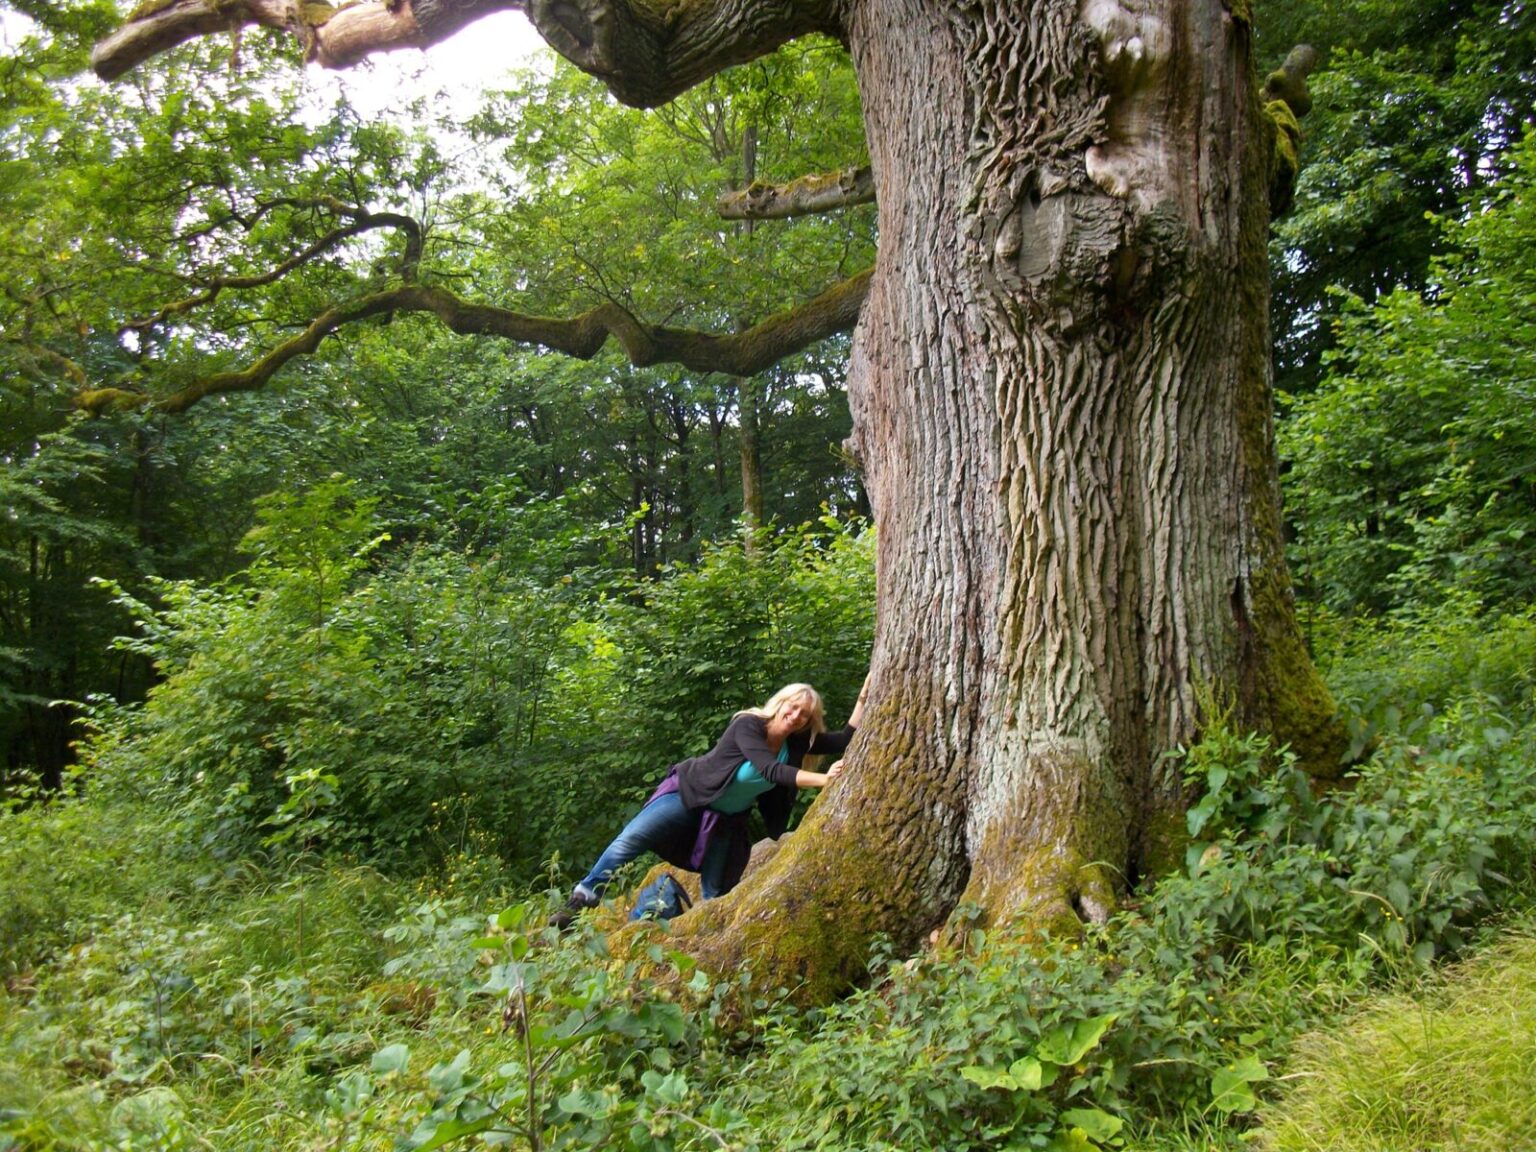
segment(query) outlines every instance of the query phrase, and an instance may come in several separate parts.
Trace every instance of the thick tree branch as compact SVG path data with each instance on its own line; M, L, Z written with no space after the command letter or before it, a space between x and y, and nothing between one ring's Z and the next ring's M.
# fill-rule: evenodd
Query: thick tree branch
M121 328L125 331L144 331L174 316L184 314L212 302L226 289L240 290L268 285L338 246L347 239L379 228L394 228L406 233L406 248L401 261L400 276L407 282L414 280L422 250L422 232L419 223L411 217L396 213L376 213L356 209L337 201L326 200L307 203L330 208L353 219L352 223L332 230L298 253L266 272L245 276L216 277L201 281L204 290L195 295L166 305L150 316L127 322Z
M644 324L612 302L570 319L544 317L468 302L439 287L408 285L376 293L323 313L306 328L242 371L215 374L160 400L114 387L83 392L76 401L81 408L98 413L110 408L152 406L165 412L181 412L210 395L259 390L289 361L314 353L325 339L348 324L371 317L399 313L429 313L457 334L494 336L543 347L585 360L595 355L612 335L635 366L672 362L695 371L750 376L828 336L852 329L867 293L871 274L866 270L797 307L776 315L743 332L725 335Z
M744 189L722 194L717 201L717 212L724 219L780 219L828 212L846 207L875 202L875 187L871 168L864 166L830 173L805 176L782 185L755 183Z
M601 0L528 0L528 14L547 43L578 67L603 81L618 99L635 106L655 107L728 67L766 55L793 38L813 32L838 32L832 5L824 0Z
M374 53L403 48L425 48L448 37L480 17L502 10L525 10L527 0L365 0L333 6L320 0L149 0L132 13L121 29L97 44L92 53L92 68L105 80L114 80L153 56L191 39L250 26L264 26L291 32L303 42L308 59L333 68L345 68Z
M1293 204L1295 184L1300 171L1300 152L1302 141L1300 121L1312 108L1312 100L1307 81L1319 60L1319 53L1309 45L1297 45L1290 51L1281 67L1267 77L1263 92L1266 113L1275 132L1270 167L1270 201L1272 219L1287 214Z

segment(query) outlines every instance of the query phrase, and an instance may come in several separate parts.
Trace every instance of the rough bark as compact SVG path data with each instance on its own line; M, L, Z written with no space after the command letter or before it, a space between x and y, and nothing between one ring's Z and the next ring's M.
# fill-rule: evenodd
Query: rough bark
M678 922L682 942L719 971L746 961L818 998L859 976L870 934L883 931L908 948L961 907L987 920L1055 931L1106 915L1125 886L1173 856L1183 801L1163 754L1199 733L1201 699L1230 698L1240 720L1291 742L1316 770L1332 770L1342 749L1329 700L1299 640L1283 561L1270 408L1265 244L1272 133L1249 62L1249 27L1218 0L1049 0L1034 4L861 0L848 4L846 30L858 71L879 202L880 256L857 332L848 390L880 535L880 595L871 714L847 775L818 801L803 831L736 893Z
M717 200L717 211L722 218L744 220L783 219L804 215L818 214L875 201L875 188L872 170L866 166L802 177L781 186L752 181L746 188L725 193Z
M635 106L651 107L665 102L725 68L760 57L796 37L818 31L831 32L837 30L831 3L797 0L529 0L529 16L549 45L587 72L602 79L619 98Z
M304 44L307 59L327 67L346 68L372 54L406 48L425 48L451 36L471 22L499 10L526 10L528 0L366 0L334 6L318 0L150 0L133 11L120 29L94 47L91 58L92 69L104 80L116 79L153 56L192 39L251 26L269 27L292 33Z

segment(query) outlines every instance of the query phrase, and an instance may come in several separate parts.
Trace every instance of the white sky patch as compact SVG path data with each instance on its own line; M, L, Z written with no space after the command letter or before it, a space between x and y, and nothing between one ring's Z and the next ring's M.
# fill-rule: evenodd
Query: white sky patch
M35 32L37 26L31 18L8 9L0 8L0 52L8 54L14 50L21 40Z
M481 92L503 85L512 69L525 68L542 58L549 66L554 56L522 13L507 11L487 16L427 50L408 49L378 54L351 68L337 71L312 66L306 69L306 83L318 99L329 106L340 95L367 120L403 107L419 97L439 104L435 111L465 120L479 109Z

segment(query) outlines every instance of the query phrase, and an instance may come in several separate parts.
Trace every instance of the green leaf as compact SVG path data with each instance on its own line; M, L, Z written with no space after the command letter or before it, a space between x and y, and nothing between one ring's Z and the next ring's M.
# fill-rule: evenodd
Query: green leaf
M1073 1129L1079 1130L1092 1141L1100 1143L1113 1139L1124 1126L1124 1121L1118 1117L1098 1109L1070 1109L1062 1112L1059 1117L1062 1123Z
M462 1049L451 1063L436 1065L428 1074L429 1082L438 1093L446 1094L454 1091L462 1086L469 1066L471 1055L469 1049Z
M405 1044L393 1044L374 1052L371 1063L372 1071L382 1075L404 1073L409 1060L410 1052Z
M562 1110L571 1115L579 1115L597 1119L604 1117L612 1110L612 1101L606 1094L594 1092L588 1089L578 1089L567 1093L559 1098L558 1105Z
M1055 1134L1046 1146L1046 1152L1095 1152L1095 1146L1089 1139L1086 1133L1081 1128L1068 1128Z
M1064 1066L1076 1065L1090 1050L1096 1047L1104 1034L1117 1017L1112 1014L1087 1019L1054 1029L1046 1034L1035 1052L1041 1060Z
M1008 1072L980 1066L968 1066L961 1069L961 1074L963 1078L985 1089L1001 1088L1007 1090L1017 1089L1018 1084Z
M439 1123L425 1142L415 1146L414 1152L429 1152L463 1138L485 1132L493 1127L497 1119L496 1115L492 1113L472 1120L447 1119Z
M1212 1076L1212 1106L1224 1113L1244 1112L1253 1110L1257 1105L1257 1099L1249 1085L1269 1079L1268 1069L1255 1057L1249 1056L1218 1071Z
M683 1039L686 1029L684 1014L680 1006L670 1002L654 1002L646 1006L641 1015L642 1021L648 1028L661 1033L669 1044L676 1044Z
M1013 1081L1016 1088L1027 1091L1036 1091L1042 1087L1042 1063L1033 1057L1025 1057L1016 1061L1010 1066L1008 1074Z

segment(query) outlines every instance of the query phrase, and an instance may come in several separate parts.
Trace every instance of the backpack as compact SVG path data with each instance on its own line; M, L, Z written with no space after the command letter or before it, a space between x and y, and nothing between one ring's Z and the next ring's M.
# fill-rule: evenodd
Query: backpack
M692 901L683 887L670 873L663 873L639 891L635 904L629 916L630 921L645 918L665 922L690 909Z

